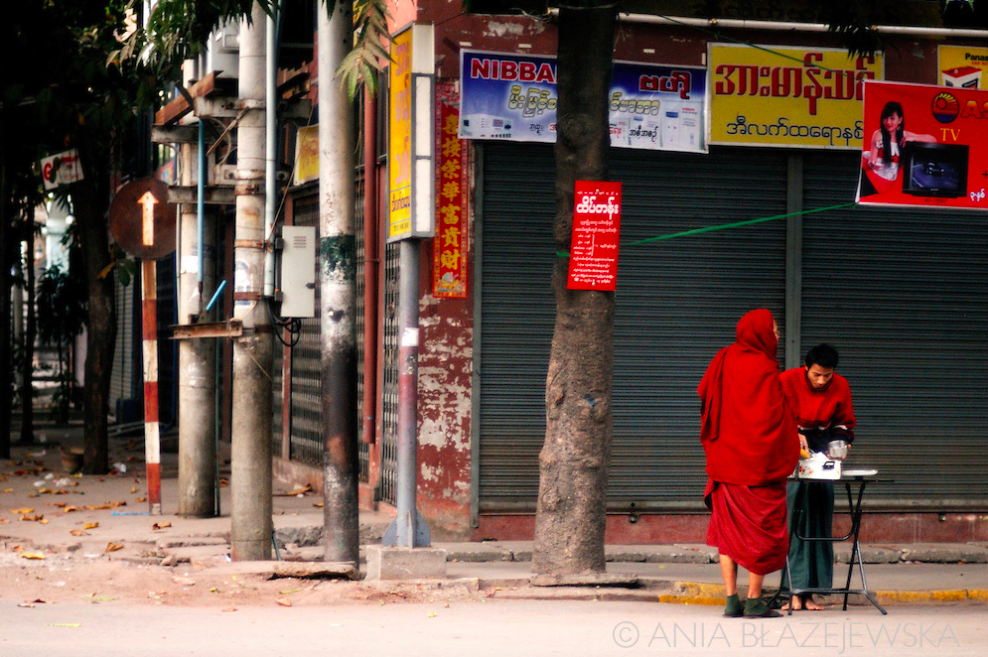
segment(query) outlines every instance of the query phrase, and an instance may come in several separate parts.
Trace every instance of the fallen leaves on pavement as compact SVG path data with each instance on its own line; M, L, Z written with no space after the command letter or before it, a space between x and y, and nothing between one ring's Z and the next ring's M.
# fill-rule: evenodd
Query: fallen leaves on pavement
M111 542L106 545L105 553L109 553L117 551L123 549L124 546L122 544L118 544Z
M82 528L86 530L98 528L99 526L99 522L89 522L91 523L85 523Z
M87 505L84 507L88 510L102 510L115 508L128 505L126 501L116 501L112 502L107 502L101 505L95 505L93 506Z
M40 599L36 599L34 600L26 601L18 604L18 607L25 608L35 608L37 604L48 604L47 601Z
M288 598L282 597L283 598L279 598L275 601L278 605L286 607L292 607L291 602Z
M23 558L33 560L43 560L47 558L43 553L35 552L21 552L20 557Z

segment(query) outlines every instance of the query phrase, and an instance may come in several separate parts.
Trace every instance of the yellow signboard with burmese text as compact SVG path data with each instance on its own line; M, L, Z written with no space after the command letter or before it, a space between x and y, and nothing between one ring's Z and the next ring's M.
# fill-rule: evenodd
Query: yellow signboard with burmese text
M389 187L388 240L395 239L411 233L412 225L411 197L412 193L412 147L411 143L412 105L411 71L412 51L412 30L408 29L395 36L391 48L392 62L389 68L390 100L388 173Z
M835 149L861 149L863 139L862 106L864 79L884 79L884 60L881 54L870 57L849 57L846 50L839 49L709 44L708 49L710 79L708 85L710 143L716 144Z

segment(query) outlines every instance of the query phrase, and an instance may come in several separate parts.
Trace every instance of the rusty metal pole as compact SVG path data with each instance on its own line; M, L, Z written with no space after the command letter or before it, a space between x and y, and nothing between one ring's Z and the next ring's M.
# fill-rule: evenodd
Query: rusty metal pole
M318 7L318 49L320 78L318 87L320 180L319 191L320 233L320 313L321 317L324 454L324 495L325 561L358 563L359 546L357 430L356 411L356 260L354 214L354 193L355 167L352 105L334 73L352 46L352 3L340 2L329 17L323 6Z
M379 254L377 163L377 125L376 120L377 104L374 96L369 91L364 94L364 277L363 387L361 440L365 444L375 444L376 405L377 393L378 278Z

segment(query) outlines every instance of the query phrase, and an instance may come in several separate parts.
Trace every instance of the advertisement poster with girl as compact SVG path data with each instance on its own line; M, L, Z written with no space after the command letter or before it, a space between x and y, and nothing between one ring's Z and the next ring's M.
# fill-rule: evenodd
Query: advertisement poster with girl
M864 88L864 115L865 137L861 158L857 202L863 204L980 209L988 208L985 192L988 182L988 91L925 85L867 81Z

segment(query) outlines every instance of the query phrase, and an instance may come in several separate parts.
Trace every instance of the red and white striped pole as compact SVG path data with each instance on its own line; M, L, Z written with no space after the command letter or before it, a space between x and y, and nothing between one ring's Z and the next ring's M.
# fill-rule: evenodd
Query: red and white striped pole
M143 259L142 264L142 325L144 368L144 406L145 426L146 472L148 491L149 515L161 515L160 441L159 432L158 363L157 332L156 277L156 264L154 259Z

